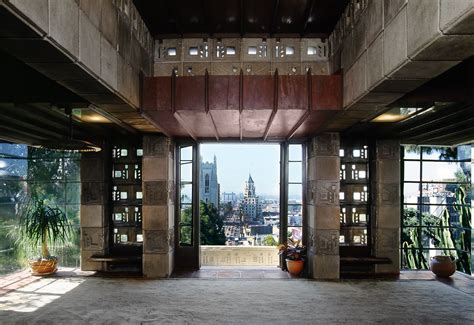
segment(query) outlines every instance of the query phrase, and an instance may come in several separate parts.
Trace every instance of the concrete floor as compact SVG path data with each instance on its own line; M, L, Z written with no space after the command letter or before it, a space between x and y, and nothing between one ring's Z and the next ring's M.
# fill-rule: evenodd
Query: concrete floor
M321 282L299 279L278 279L242 278L242 273L236 279L206 278L179 278L164 280L146 280L135 278L106 278L72 270L62 270L56 277L34 278L25 273L0 279L3 292L0 296L0 324L18 323L27 324L80 324L84 323L111 324L129 323L134 324L188 324L287 324L370 324L374 323L389 324L474 324L474 287L472 278L457 274L450 280L442 282L435 279L430 272L404 272L397 281L357 280L334 282Z

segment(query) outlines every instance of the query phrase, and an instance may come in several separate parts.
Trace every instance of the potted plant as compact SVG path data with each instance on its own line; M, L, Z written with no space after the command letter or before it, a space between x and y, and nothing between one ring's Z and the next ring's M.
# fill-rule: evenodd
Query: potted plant
M19 222L19 235L16 242L22 247L29 251L31 250L36 251L41 247L40 256L27 260L33 275L43 275L52 274L57 271L57 257L50 254L48 245L53 245L66 242L71 233L71 227L64 212L56 206L50 206L46 204L45 200L39 200L35 198L30 198L21 208Z
M302 245L300 240L293 240L292 238L288 238L288 244L280 244L277 248L279 251L279 255L282 255L285 259L287 267L288 272L293 275L298 276L302 271L304 267L304 263L306 256L306 247Z
M449 277L455 273L456 269L456 260L454 260L449 256L442 255L439 255L431 257L430 265L430 269L436 276L441 277Z

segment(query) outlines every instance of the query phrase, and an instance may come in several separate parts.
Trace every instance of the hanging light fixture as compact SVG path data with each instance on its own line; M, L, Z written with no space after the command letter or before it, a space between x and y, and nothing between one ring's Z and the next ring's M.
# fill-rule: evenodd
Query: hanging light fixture
M45 149L61 151L68 151L81 153L94 152L98 152L102 150L102 148L95 144L88 141L78 139L74 139L72 109L68 107L65 108L65 112L68 117L69 123L69 136L65 136L61 139L57 140L57 139L46 140L40 143L34 144L33 147L41 148Z

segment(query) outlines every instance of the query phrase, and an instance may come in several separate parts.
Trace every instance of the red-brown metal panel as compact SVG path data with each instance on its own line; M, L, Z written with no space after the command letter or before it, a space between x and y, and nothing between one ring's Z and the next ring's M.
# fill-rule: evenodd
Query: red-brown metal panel
M274 106L274 76L243 76L243 110L272 110Z
M188 137L190 136L186 130L182 127L173 115L172 111L159 110L161 111L148 111L144 112L144 117L148 120L150 120L152 124L156 124L163 130L166 135L177 137Z
M283 76L279 76L278 89L278 109L289 109L304 110L308 109L308 80L306 75L302 75L294 76L285 75Z
M188 111L205 112L205 76L184 76L182 77L176 77L176 88L175 107L176 111L181 111L185 110Z
M182 110L175 113L175 115L180 123L188 132L192 137L197 138L215 138L216 136L215 129L211 117L208 113L204 112L195 111L187 110Z
M217 132L220 138L240 138L240 114L238 110L211 110L209 112L213 119L216 126Z
M342 75L312 75L312 110L342 110Z
M144 79L143 90L143 109L147 111L152 110L164 110L171 111L171 107L172 85L171 77L150 77Z
M282 110L279 109L276 113L268 133L268 138L287 138L296 125L307 112L307 110L288 109Z
M326 124L333 116L337 114L337 111L332 111L328 110L324 111L323 110L319 111L311 111L308 117L296 131L293 135L292 139L304 138L315 134L321 131Z
M240 84L239 76L209 76L209 110L239 110Z
M268 124L269 119L272 113L272 110L268 109L265 110L259 109L250 110L244 109L241 114L242 128L242 134L243 138L263 138L266 129Z

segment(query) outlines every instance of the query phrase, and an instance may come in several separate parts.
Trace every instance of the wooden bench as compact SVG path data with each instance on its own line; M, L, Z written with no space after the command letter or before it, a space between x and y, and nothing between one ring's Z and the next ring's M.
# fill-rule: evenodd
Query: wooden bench
M105 263L105 267L106 271L121 271L134 273L141 272L141 268L142 256L140 255L136 256L132 255L118 255L111 254L107 255L92 255L90 258L91 261L97 262L101 262Z

